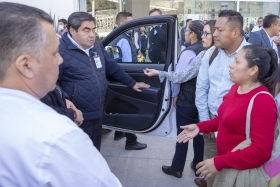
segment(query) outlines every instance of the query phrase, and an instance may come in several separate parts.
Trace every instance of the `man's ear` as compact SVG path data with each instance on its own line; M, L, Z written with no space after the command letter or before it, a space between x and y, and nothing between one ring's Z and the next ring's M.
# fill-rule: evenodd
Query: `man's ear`
M70 27L69 33L70 31L71 36L75 35L76 32L74 28Z
M34 77L34 73L32 67L34 63L38 63L37 62L34 58L29 55L23 54L21 55L16 59L15 64L16 67L18 71L19 71L21 75L29 79L32 79Z
M239 28L234 28L233 30L233 34L236 39L240 34L241 32Z

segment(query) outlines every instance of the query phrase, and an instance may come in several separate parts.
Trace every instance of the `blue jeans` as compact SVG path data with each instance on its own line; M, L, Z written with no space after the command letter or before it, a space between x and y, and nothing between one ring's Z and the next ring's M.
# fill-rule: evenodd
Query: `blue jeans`
M181 133L182 131L183 130L179 127L185 125L197 123L198 121L198 112L196 108L197 107L189 107L179 106L177 105L176 111L177 131L177 135ZM186 160L188 148L188 142L184 143L176 143L176 148L171 167L173 171L179 172L183 172ZM204 149L204 139L202 135L197 135L193 140L194 157L192 162L194 167L200 162L203 161Z

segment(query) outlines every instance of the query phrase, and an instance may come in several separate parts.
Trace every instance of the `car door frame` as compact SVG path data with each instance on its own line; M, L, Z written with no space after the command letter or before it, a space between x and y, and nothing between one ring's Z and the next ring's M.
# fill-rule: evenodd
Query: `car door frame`
M167 24L167 36L166 59L166 64L147 64L148 68L159 69L165 71L174 70L174 65L177 61L177 56L178 32L177 28L178 24L176 15L163 15L159 16L140 18L127 22L116 29L104 38L101 42L105 47L116 37L125 31L130 29L133 27L138 27L144 25L163 24ZM172 103L171 91L170 82L165 80L162 84L164 84L163 88L164 86L162 101L159 105L158 111L160 111L154 123L150 128L142 130L132 130L123 128L119 128L115 126L102 124L104 128L112 129L117 130L128 132L145 133L149 133L158 136L163 136L167 137L172 134L172 138L174 138L174 126L175 114L175 110L173 110ZM132 65L140 68L144 66L141 64L118 63L127 73ZM109 85L110 88L110 82Z

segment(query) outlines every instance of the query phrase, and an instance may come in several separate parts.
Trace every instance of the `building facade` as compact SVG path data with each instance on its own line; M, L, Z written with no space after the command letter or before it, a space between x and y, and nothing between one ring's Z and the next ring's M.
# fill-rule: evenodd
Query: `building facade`
M185 26L185 19L191 18L195 20L207 20L216 19L218 14L220 10L228 9L237 10L243 15L244 19L244 27L245 27L251 24L257 24L257 17L264 17L268 14L273 14L280 15L280 4L279 0L240 0L236 1L226 0L210 0L206 1L200 0L79 0L79 5L80 11L86 11L93 14L97 19L98 23L98 31L101 35L105 35L113 29L115 25L115 18L116 14L120 11L125 11L132 12L134 18L148 16L149 9L158 8L162 10L163 14L177 14L180 26Z
M114 29L115 25L115 17L119 11L125 11L132 12L134 18L148 16L149 9L158 8L162 10L163 14L177 14L180 26L185 26L185 19L191 18L195 20L205 20L216 19L220 10L227 9L231 9L239 11L244 16L244 27L257 23L257 17L263 17L270 13L280 15L280 0L239 0L235 1L227 0L210 0L206 1L200 0L58 0L4 0L6 1L22 3L42 9L48 13L51 13L56 22L58 19L63 18L67 19L72 12L79 11L84 11L93 14L97 19L97 31L101 37L106 35Z

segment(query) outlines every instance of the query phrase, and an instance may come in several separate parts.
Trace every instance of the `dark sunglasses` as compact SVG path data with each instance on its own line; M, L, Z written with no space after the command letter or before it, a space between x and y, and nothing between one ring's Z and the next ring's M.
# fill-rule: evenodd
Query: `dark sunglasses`
M203 36L208 37L206 36L210 34L211 36L211 33L209 33L205 31L201 31L201 36Z

